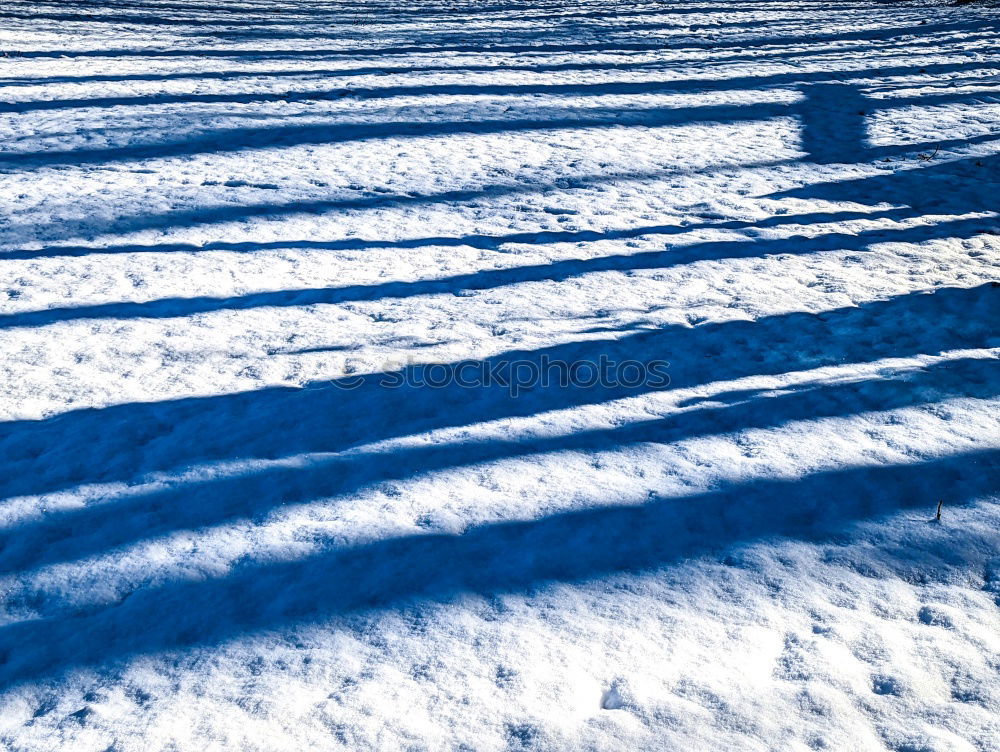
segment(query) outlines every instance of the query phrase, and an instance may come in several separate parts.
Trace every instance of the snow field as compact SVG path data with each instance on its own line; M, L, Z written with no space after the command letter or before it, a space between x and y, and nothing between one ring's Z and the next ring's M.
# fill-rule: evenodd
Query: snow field
M850 2L291 3L178 0L37 3L0 5L0 748L93 750L861 750L994 752L1000 748L1000 512L998 490L1000 79L996 8ZM669 361L669 387L537 383L514 397L506 384L415 386L414 379L473 363L511 376L516 365L594 363Z

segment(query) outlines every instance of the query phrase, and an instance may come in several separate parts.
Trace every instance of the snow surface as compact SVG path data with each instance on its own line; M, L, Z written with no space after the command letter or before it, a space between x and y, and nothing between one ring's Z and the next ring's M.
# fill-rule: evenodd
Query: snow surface
M0 748L12 750L864 750L990 752L1000 749L1000 17L996 5L778 0L519 2L2 0L0 33ZM468 366L515 379L546 362L593 363L669 362L670 385L550 384L417 385Z

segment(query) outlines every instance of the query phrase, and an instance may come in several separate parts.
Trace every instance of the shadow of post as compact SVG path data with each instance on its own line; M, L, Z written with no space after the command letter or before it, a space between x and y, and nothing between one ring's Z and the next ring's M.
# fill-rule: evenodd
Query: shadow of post
M802 150L806 152L809 160L821 164L864 162L868 151L866 117L869 107L866 99L855 86L839 83L815 83L802 88L806 100L799 104L800 111Z

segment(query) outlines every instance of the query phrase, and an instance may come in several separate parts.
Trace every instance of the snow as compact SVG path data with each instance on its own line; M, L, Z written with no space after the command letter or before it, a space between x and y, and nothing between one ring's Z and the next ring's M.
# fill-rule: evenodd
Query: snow
M1000 751L1000 63L997 6L817 0L510 2L7 0L0 9L0 749L18 750L857 750ZM564 377L604 364L598 384Z

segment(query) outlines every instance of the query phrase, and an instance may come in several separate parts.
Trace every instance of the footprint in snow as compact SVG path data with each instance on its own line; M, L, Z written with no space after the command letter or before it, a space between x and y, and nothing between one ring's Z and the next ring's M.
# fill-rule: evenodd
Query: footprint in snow
M923 624L931 626L939 626L947 628L953 628L954 624L952 618L940 608L932 606L923 606L918 613L918 618Z
M903 689L901 682L895 677L883 675L877 675L872 678L872 689L873 693L879 695L898 696L902 694Z
M615 679L610 686L602 695L601 702L601 708L607 710L616 710L625 708L628 704L628 690L627 683L621 679Z

